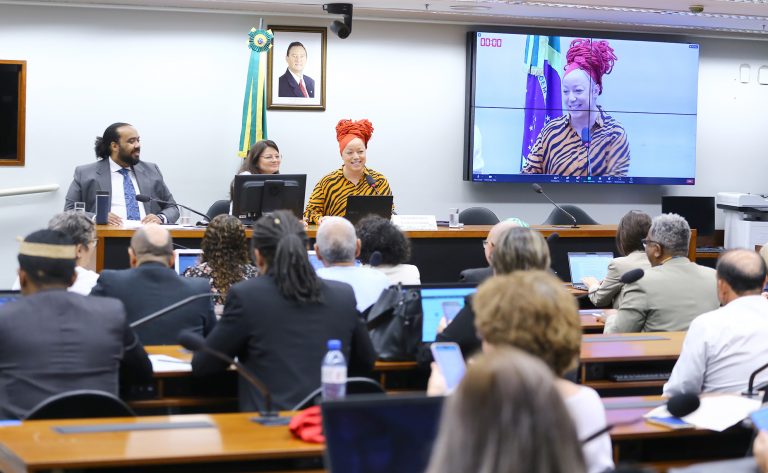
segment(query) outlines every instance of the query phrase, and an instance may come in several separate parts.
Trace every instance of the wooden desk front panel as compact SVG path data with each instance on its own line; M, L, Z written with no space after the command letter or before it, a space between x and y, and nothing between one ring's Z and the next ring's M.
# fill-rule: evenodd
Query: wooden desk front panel
M594 388L603 396L635 394L645 393L650 394L660 394L665 381L659 380L617 382L609 379L608 375L612 372L626 372L634 370L649 372L670 372L679 356L686 332L660 332L656 333L636 333L601 335L585 335L584 340L611 337L623 338L640 336L665 337L661 340L613 341L603 342L582 342L580 357L579 379L580 383Z

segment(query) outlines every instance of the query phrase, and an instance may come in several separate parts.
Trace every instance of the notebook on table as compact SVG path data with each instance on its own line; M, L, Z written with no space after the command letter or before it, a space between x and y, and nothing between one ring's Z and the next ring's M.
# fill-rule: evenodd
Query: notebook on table
M591 276L601 281L606 277L609 264L614 257L613 252L568 252L568 257L572 286L577 289L587 290L587 287L582 283L582 279L587 276Z
M392 213L393 199L393 195L383 196L370 196L354 195L347 197L347 208L345 218L354 224L358 222L363 218L369 215L377 215L386 219L391 219Z

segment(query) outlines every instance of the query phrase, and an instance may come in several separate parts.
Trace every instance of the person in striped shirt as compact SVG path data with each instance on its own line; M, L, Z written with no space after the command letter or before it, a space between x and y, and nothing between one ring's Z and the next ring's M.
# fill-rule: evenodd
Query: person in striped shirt
M611 72L616 57L609 43L603 40L574 39L567 53L567 63L562 81L563 103L569 113L548 122L541 131L533 147L523 163L522 174L551 174L565 176L627 176L630 163L630 151L625 130L619 122L596 104L596 99L603 91L602 76Z
M321 178L314 188L304 213L304 220L310 224L319 224L322 218L326 216L342 216L346 215L347 197L353 195L391 195L392 193L388 182L384 175L366 167L366 149L374 128L369 120L363 119L356 121L343 119L338 122L336 129L340 152L343 163L341 168L334 171Z

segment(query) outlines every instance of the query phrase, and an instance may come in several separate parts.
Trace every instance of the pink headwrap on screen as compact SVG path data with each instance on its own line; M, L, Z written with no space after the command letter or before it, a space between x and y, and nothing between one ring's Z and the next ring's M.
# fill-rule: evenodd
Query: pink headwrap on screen
M354 121L347 119L341 119L336 126L337 140L339 144L340 153L343 153L344 148L355 138L360 138L366 147L367 149L367 144L372 135L374 129L372 124L369 120L365 119Z
M571 43L566 55L567 63L565 67L564 77L574 70L580 69L586 72L590 77L594 83L598 85L598 94L602 93L602 76L611 72L614 64L617 59L613 49L606 40L601 40L593 41L588 39L574 39Z

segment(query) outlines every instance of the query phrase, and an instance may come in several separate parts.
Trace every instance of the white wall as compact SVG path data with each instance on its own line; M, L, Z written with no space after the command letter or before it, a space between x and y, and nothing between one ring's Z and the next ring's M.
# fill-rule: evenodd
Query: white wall
M258 23L258 16L202 13L154 12L0 5L0 58L28 60L27 113L27 165L22 168L0 168L0 188L58 182L62 189L52 194L0 198L0 287L9 286L15 270L16 237L42 227L62 206L74 166L93 161L93 140L114 120L135 124L142 136L142 159L158 163L177 201L204 210L216 199L225 197L235 167L248 51L245 45L249 28ZM325 112L268 111L269 137L278 142L284 155L283 172L307 172L309 186L340 163L334 128L339 118L370 118L376 129L369 146L369 165L389 177L400 213L432 213L444 218L449 207L488 206L502 217L517 216L536 224L544 219L551 207L526 184L471 184L461 180L465 89L465 33L470 26L383 22L355 20L353 34L343 41L328 33L327 108ZM753 72L768 61L766 42L702 39L697 182L693 187L546 186L554 200L581 205L600 222L616 222L627 209L636 208L658 213L661 194L708 195L725 190L768 192L763 154L768 144L768 133L762 132L768 96L768 86L737 83L738 64L751 63ZM266 24L327 26L329 19L266 18Z

